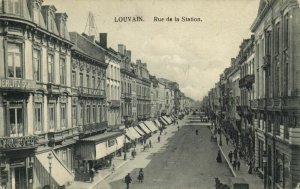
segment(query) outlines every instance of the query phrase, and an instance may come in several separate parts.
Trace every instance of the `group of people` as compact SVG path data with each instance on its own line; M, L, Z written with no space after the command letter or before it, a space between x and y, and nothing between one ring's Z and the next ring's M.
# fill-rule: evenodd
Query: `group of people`
M129 173L125 176L125 180L124 178L126 184L126 188L129 189L130 185L132 181L132 179L130 175L130 173ZM138 176L137 178L139 183L143 183L144 179L144 173L142 169L142 167L139 171Z
M233 170L240 170L240 162L238 158L237 151L235 148L234 152L230 151L228 155L229 160L233 167Z

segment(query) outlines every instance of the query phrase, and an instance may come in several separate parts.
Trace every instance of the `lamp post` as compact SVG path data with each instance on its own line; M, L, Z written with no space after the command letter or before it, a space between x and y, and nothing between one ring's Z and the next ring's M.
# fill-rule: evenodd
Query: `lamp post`
M53 158L52 153L49 153L49 155L47 157L49 161L49 183L50 189L52 189L52 181L51 183L52 179L52 160Z
M266 152L264 152L263 157L263 161L264 175L264 189L266 189L267 185L267 156Z

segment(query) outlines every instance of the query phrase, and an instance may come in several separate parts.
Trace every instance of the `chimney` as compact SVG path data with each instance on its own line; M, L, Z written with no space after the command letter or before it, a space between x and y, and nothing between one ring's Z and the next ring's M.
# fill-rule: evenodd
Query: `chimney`
M100 46L106 49L107 47L107 33L101 33L99 34Z
M126 50L126 56L128 57L129 61L130 63L131 61L131 51L130 50Z
M118 44L118 52L123 55L125 55L126 50L126 46L122 44Z

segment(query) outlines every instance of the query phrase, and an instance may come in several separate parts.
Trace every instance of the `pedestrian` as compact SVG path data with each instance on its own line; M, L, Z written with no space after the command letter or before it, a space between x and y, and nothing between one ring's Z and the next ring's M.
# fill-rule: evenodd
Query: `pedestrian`
M89 174L91 182L93 182L94 174L95 172L94 168L91 168L89 172Z
M152 144L150 139L149 142L149 147L152 148Z
M228 155L231 165L232 163L232 159L233 155L231 150Z
M226 142L228 146L229 140L228 136L227 135L226 138Z
M178 121L176 121L176 122L178 126Z
M196 130L196 135L198 135L198 130Z
M237 159L237 149L235 149L233 153L235 159Z
M158 136L158 143L160 143L160 136Z
M125 177L125 181L127 188L128 189L129 189L130 184L132 181L132 179L129 172Z
M235 159L232 164L233 168L233 170L236 170L237 162Z
M136 158L134 156L134 151L133 149L131 153L132 159Z
M252 162L251 160L248 164L248 173L251 174L252 174Z
M221 153L219 149L217 156L216 160L217 160L218 163L222 163Z
M240 162L241 161L237 160L237 169L240 170Z
M177 127L178 129L179 132L179 128L180 128L179 126Z
M111 168L113 174L115 171L115 164L113 162Z
M143 183L144 177L144 173L142 169L142 167L139 172L138 177L139 183Z

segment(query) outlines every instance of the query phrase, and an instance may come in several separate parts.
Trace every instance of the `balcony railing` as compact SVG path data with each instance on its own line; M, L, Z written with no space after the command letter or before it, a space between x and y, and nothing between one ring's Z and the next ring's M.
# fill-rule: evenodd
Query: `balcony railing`
M91 96L100 97L104 97L104 90L98 89L89 88L85 87L79 87L78 90L78 95L81 96Z
M121 100L111 100L110 103L110 107L113 108L119 108L121 104L120 101Z
M121 98L127 99L130 100L132 99L132 94L128 93L121 93Z
M82 133L87 134L100 131L105 130L107 127L107 122L103 122L99 123L87 124L80 127L83 128L79 131Z
M252 85L255 81L255 75L253 74L249 75L244 76L240 81L239 79L239 88L246 87L248 89L252 88Z
M0 137L0 149L16 149L31 148L35 148L38 144L38 137L36 136L24 136L22 137Z

